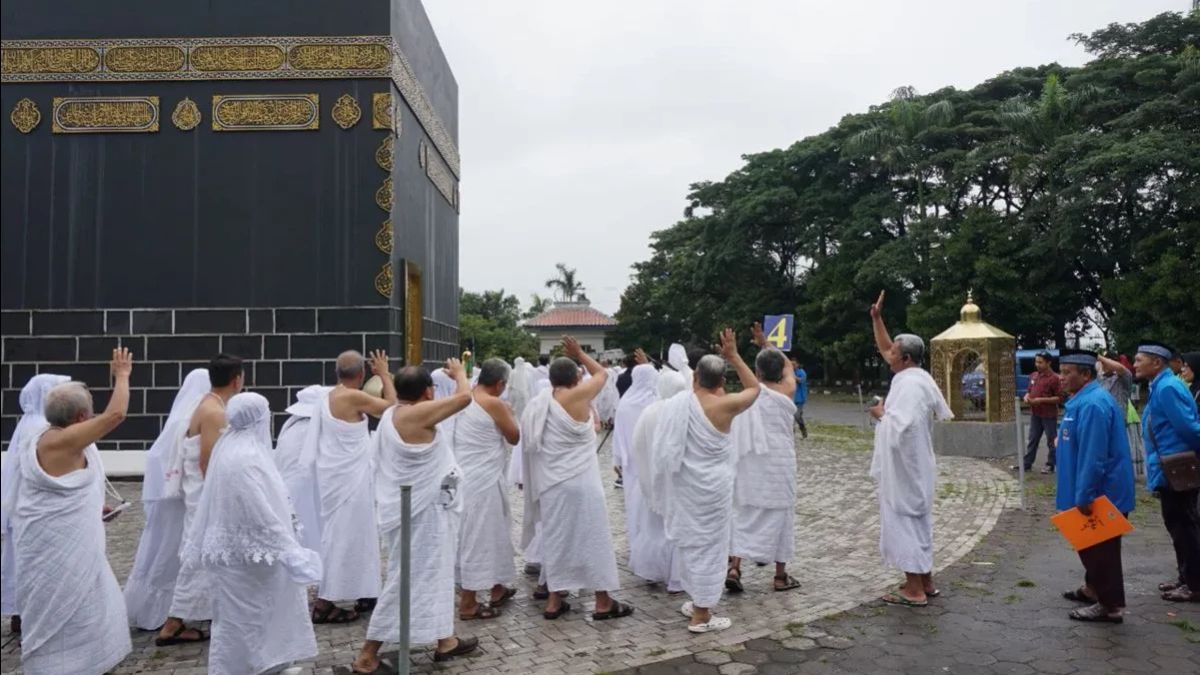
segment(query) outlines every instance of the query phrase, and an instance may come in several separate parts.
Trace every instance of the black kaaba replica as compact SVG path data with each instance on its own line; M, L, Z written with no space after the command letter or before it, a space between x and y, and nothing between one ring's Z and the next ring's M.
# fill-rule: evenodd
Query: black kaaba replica
M20 413L19 388L38 371L70 375L92 386L98 409L107 402L107 360L116 345L128 346L136 356L131 414L104 449L143 449L155 437L183 375L223 350L247 359L247 385L267 396L277 414L289 404L299 387L333 380L331 361L342 350L386 348L398 363L435 362L458 352L458 210L457 84L419 0L171 0L2 0L2 242L2 431L6 442Z

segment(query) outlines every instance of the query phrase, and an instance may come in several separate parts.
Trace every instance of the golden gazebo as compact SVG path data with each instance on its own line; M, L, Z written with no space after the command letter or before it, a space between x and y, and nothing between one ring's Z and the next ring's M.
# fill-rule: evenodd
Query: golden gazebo
M973 302L972 294L968 291L967 300L960 312L960 321L931 340L931 373L958 420L996 422L1012 422L1014 418L1015 372L1015 337L983 321L979 306Z

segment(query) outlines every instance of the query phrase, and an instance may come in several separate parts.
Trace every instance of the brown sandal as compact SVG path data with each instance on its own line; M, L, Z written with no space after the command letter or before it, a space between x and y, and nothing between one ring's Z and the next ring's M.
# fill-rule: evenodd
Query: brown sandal
M357 611L342 609L331 603L325 610L319 610L317 605L314 605L311 615L311 620L313 624L345 624L355 621L360 617Z
M492 619L498 617L502 614L499 609L491 606L486 603L477 604L473 613L467 614L459 613L459 620L463 621L482 620Z

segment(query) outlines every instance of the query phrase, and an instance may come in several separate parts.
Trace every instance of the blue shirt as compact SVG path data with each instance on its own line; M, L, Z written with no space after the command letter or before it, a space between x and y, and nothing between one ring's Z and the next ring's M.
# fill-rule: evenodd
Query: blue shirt
M794 403L798 406L806 404L808 394L808 384L806 371L802 368L796 368L794 374L797 386L794 395Z
M1090 504L1101 495L1106 496L1123 514L1134 510L1135 483L1124 413L1109 394L1093 380L1067 401L1058 434L1056 467L1057 479L1056 508L1063 510Z
M1167 483L1162 472L1160 457L1190 450L1200 452L1200 416L1197 412L1197 406L1184 382L1169 369L1164 369L1150 384L1149 398L1142 414L1142 435L1146 453L1147 487L1152 490L1167 488Z

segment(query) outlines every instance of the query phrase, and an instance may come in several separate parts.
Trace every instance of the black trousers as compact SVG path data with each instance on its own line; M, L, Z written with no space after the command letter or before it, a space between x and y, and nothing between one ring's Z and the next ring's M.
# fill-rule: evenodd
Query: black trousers
M1089 548L1077 552L1085 569L1085 582L1095 593L1100 604L1111 610L1125 608L1125 598L1121 552L1121 537L1116 537Z
M1041 438L1045 434L1048 450L1046 466L1055 467L1056 455L1057 417L1044 418L1035 415L1030 418L1026 453L1024 457L1024 463L1026 470L1031 469L1035 462Z
M1174 491L1168 487L1159 491L1163 520L1173 542L1178 567L1179 581L1187 585L1193 593L1200 592L1200 508L1197 503L1200 498L1200 488L1186 491Z

